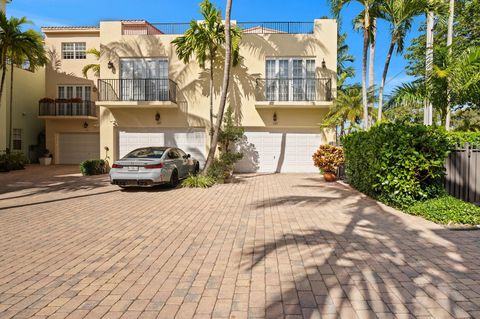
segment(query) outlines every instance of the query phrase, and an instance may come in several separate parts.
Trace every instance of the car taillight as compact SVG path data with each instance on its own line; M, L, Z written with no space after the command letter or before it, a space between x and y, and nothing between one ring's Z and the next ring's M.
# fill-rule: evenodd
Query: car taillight
M147 169L154 169L163 168L163 164L161 162L160 164L150 165L145 165L144 168Z
M122 165L114 164L113 163L112 168L123 168L123 166Z

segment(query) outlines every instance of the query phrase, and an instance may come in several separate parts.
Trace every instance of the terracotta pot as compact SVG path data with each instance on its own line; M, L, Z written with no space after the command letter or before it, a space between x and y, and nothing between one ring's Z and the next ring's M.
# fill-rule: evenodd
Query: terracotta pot
M326 182L335 182L337 179L337 177L335 173L327 172L326 171L323 175Z

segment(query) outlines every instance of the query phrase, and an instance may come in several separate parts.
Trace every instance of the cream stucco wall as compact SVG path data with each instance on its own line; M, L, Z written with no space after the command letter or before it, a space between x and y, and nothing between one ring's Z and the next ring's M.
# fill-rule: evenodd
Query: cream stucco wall
M14 67L12 121L12 128L22 129L22 150L26 156L31 156L33 160L35 154L29 154L29 145L37 145L38 140L38 136L44 129L44 122L37 117L38 111L38 100L45 95L45 69L41 68L33 72ZM10 67L8 67L4 92L0 106L0 150L6 149L7 145L7 131L9 128L9 112L10 90Z
M160 57L169 59L169 78L178 83L177 104L163 103L155 103L146 107L130 105L122 103L109 103L98 102L100 109L100 141L102 156L106 156L103 149L106 145L115 158L117 151L117 127L204 127L208 133L209 124L208 71L202 70L193 60L188 64L179 61L175 53L175 48L170 42L179 35L122 35L122 23L118 21L106 21L100 23L101 65L106 66L109 60L115 64L113 69L102 67L100 79L115 79L120 77L120 58L135 57ZM234 108L236 118L241 125L250 129L280 130L320 132L319 125L327 112L331 102L314 104L280 105L260 105L255 98L255 79L265 77L265 60L270 57L312 57L316 59L316 76L332 78L334 96L336 85L337 24L334 19L315 20L314 34L243 34L240 53L243 58L241 64L232 69L228 103ZM215 89L214 108L218 108L222 74L222 64L215 68ZM161 114L162 120L160 125L153 120L157 111ZM326 141L333 141L334 136L331 131L326 131ZM273 123L273 112L277 113L277 123ZM326 64L326 69L321 68L323 59Z
M85 65L100 63L94 55L87 54L86 59L62 59L62 42L85 42L87 50L94 48L100 50L100 43L99 30L91 28L70 29L66 28L45 28L41 30L45 33L45 45L50 57L50 62L46 69L45 96L53 99L58 98L58 85L89 85L92 89L92 99L94 102L97 98L97 82L98 78L90 71L87 78L83 77L82 70ZM53 117L44 120L46 127L46 147L54 156L54 162L58 162L59 157L58 138L59 134L64 133L99 132L99 121L91 118L81 118L83 119ZM84 123L88 123L88 127L84 129Z

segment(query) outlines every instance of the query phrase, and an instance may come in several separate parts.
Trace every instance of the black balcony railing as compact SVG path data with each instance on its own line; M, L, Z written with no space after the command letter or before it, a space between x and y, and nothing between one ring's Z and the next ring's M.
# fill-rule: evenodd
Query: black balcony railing
M159 78L150 78L146 79L102 79L98 81L99 97L99 101L170 101L176 103L177 91L177 84L173 81L169 79Z
M332 101L332 82L330 78L273 78L271 79L256 79L256 100L259 101Z
M244 34L310 34L314 32L314 22L238 22L235 24L241 28ZM190 23L142 23L138 24L124 24L122 33L125 35L142 35L183 34L189 29Z
M313 33L314 29L314 22L238 22L237 25L242 29L243 33L248 34L309 34Z
M60 99L53 101L39 101L39 116L80 116L97 117L96 108L95 102L91 101L77 101L65 99L66 100Z

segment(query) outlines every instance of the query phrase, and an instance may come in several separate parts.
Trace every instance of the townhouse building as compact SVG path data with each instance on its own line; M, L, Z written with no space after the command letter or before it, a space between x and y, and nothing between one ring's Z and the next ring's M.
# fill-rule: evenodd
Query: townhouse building
M88 158L107 158L111 163L137 147L170 145L179 147L204 163L209 145L209 92L208 69L202 69L193 58L187 65L178 59L172 40L186 32L189 23L152 23L142 20L130 21L101 21L99 27L46 27L42 29L45 35L45 44L51 56L51 63L46 71L45 98L39 101L39 117L45 119L47 148L54 154L54 162L60 164L75 164ZM240 146L244 156L235 169L240 172L316 172L310 157L320 144L332 142L335 136L333 131L319 128L332 103L336 90L337 23L330 19L319 19L311 22L261 23L232 22L243 30L240 48L241 62L233 68L227 102L233 111L235 120L245 129L246 138ZM215 66L214 97L215 114L218 107L221 87L223 62L219 61ZM89 73L86 79L81 70L88 64L100 64L100 74ZM100 59L85 52L91 48L101 52Z

